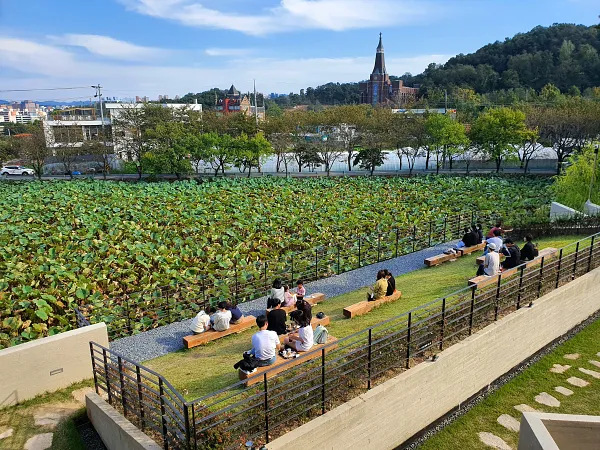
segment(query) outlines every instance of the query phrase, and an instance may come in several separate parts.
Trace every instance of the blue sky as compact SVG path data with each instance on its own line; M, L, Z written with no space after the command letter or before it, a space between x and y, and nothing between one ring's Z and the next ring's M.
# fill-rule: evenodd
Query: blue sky
M535 26L563 22L591 25L598 22L597 0L124 0L0 0L0 90L89 85L99 83L105 87L105 95L117 97L175 95L202 91L215 86L226 88L233 83L241 90L249 90L255 77L259 91L286 93L331 81L350 82L367 78L372 68L379 32L383 32L388 72L394 74L419 73L431 62L444 62L456 53L469 53L488 43L528 31ZM44 91L29 93L0 92L0 99L72 99L89 97L90 88L68 91Z

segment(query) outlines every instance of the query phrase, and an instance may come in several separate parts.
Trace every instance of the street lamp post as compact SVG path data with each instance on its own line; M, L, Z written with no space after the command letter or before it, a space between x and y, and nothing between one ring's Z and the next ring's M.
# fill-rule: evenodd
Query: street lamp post
M588 202L591 202L591 198L593 186L595 181L595 176L597 168L598 157L600 145L596 143L594 152L595 154L594 159L594 163L592 169L592 173L589 190L588 197Z

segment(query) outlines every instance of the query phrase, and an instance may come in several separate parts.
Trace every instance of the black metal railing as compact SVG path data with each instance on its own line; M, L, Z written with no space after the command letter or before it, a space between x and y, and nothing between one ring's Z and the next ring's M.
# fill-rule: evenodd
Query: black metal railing
M308 282L336 275L425 249L444 242L460 239L463 234L463 228L475 222L481 222L487 225L495 221L497 216L492 212L470 211L439 217L420 225L397 227L387 230L356 236L343 242L326 244L311 249L282 255L279 259L252 262L240 261L231 267L214 270L209 274L200 275L185 282L177 282L103 300L97 303L79 305L79 311L89 323L105 322L112 340L193 317L201 310L222 300L226 300L241 303L257 299L267 294L275 278L279 278L286 284L294 285L295 280L301 279Z
M154 431L148 434L167 448L206 449L234 449L242 447L247 440L263 444L355 397L479 330L511 312L531 305L536 299L600 266L600 232L561 249L554 255L540 258L533 263L520 266L511 274L499 275L484 286L471 286L341 339L309 353L315 357L272 377L264 372L260 383L247 387L242 381L193 401L184 401L181 395L159 375L96 344L91 344L96 390L109 393L109 402L133 418L137 425ZM142 375L153 382L154 388L146 392L147 385L140 382ZM146 396L151 397L151 404L143 403Z

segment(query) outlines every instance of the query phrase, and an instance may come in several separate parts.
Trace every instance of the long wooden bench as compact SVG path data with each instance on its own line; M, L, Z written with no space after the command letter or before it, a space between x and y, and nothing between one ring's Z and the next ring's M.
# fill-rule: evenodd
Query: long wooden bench
M369 312L375 308L384 304L390 303L395 301L401 298L402 293L399 291L395 291L391 296L387 296L377 300L371 301L363 301L345 308L344 307L343 314L346 318L352 318L358 316L363 315Z
M304 362L319 358L321 357L321 351L324 347L326 352L330 351L336 348L335 342L338 340L330 335L326 344L315 344L309 352L303 353L302 352L298 358L286 359L277 354L277 359L275 363L269 366L259 367L255 372L248 374L238 369L239 380L246 380L246 385L249 386L262 382L264 378L264 373L270 378L282 372L292 368Z
M183 344L185 348L191 348L208 343L208 342L216 340L229 335L242 332L250 328L256 324L256 318L251 315L243 317L239 323L230 325L230 328L224 331L217 331L210 329L202 333L183 337Z
M313 317L311 321L311 325L314 331L319 325L325 326L328 326L330 323L330 316L326 316L321 319L314 317ZM287 333L286 335L281 335L279 336L281 344L282 343L283 343L285 337L287 337Z
M525 263L525 267L529 267L534 266L541 263L543 257L547 259L554 257L559 251L555 248L547 248L539 251L539 256L532 260ZM483 275L477 277L471 278L468 282L469 286L477 285L478 288L481 288L497 282L498 278L497 276L487 276ZM509 278L519 272L520 268L516 267L511 269L505 270L501 273L501 279Z
M326 297L325 298L325 294L321 293L315 293L308 296L303 297L307 302L313 306L324 301ZM285 311L288 313L288 314L296 309L295 305L291 305L293 306L285 307L280 308Z
M482 243L474 246L457 249L455 254L447 254L443 253L426 259L424 260L424 264L429 267L436 266L448 261L454 260L462 256L470 254L476 251L483 250L485 247L486 243L485 241Z

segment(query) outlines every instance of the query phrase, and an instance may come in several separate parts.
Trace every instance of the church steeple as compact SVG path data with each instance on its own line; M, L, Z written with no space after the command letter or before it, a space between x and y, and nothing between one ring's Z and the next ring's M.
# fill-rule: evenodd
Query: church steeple
M382 41L382 33L380 33L379 44L377 48L375 64L372 74L383 75L387 74L385 64L384 49Z

